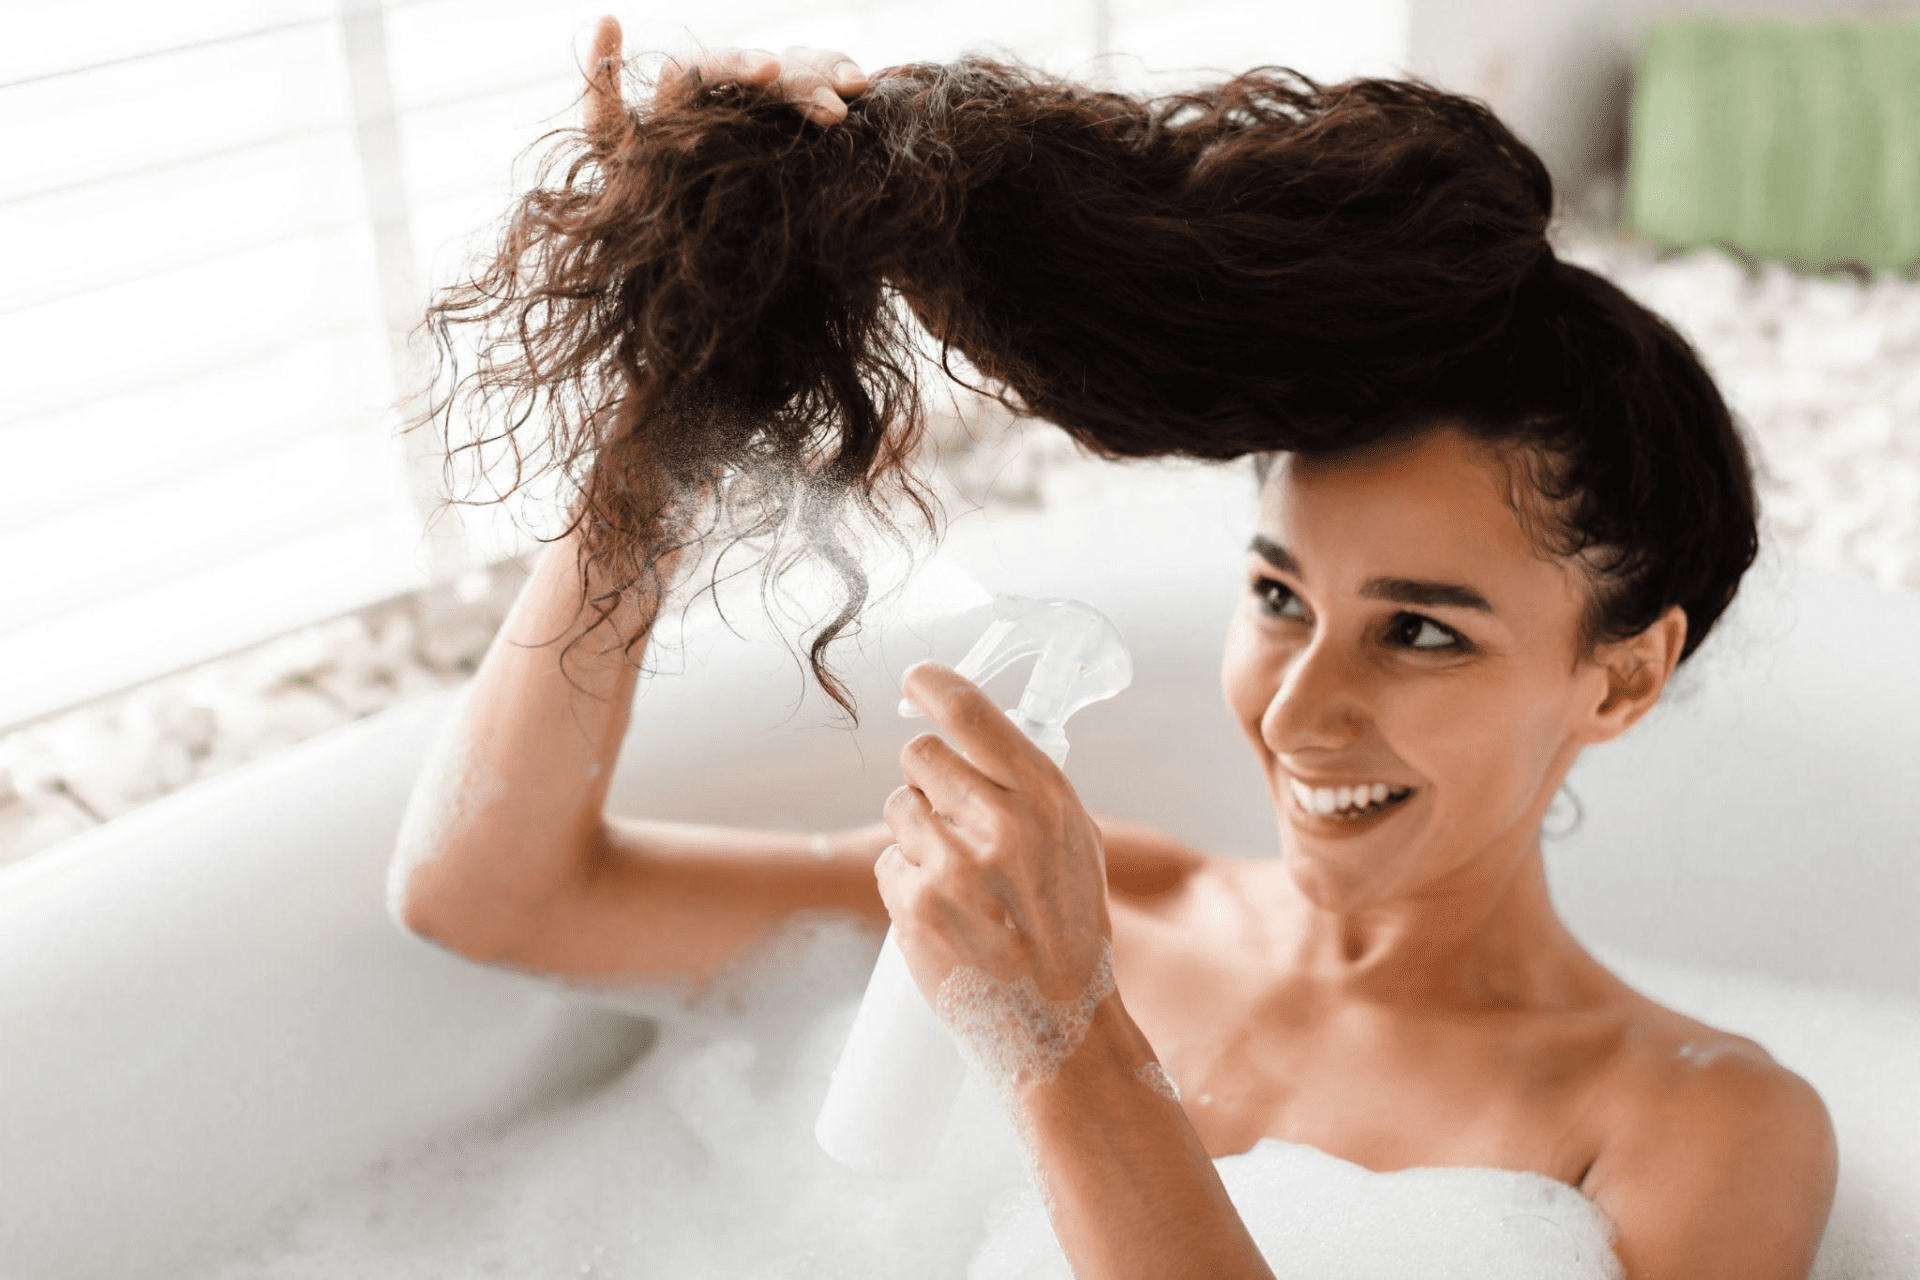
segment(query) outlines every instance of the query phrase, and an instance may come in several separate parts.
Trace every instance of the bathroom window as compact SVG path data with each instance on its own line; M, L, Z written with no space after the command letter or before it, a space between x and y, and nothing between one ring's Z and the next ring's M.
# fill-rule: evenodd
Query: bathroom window
M0 726L18 722L420 584L421 518L390 430L394 380L339 13L332 0L218 0L169 5L14 0L0 48L0 196L0 342L6 373L0 415L0 631Z

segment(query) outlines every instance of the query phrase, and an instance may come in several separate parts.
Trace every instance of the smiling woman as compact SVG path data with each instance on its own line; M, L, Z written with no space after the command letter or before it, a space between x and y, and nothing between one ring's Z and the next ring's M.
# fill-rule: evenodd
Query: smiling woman
M1263 71L1149 105L978 60L857 75L829 52L717 53L645 113L618 102L618 26L603 23L587 145L561 189L528 196L508 250L440 317L568 317L478 387L566 400L556 432L578 460L596 448L577 527L548 550L450 728L447 776L488 776L459 825L424 823L394 870L394 912L409 929L478 960L567 977L717 976L784 920L810 907L888 921L928 1002L970 992L966 1029L991 1039L1061 1254L1086 1277L1269 1277L1290 1250L1249 1223L1285 1217L1332 1253L1361 1220L1313 1215L1308 1198L1246 1214L1213 1162L1284 1141L1378 1172L1437 1166L1521 1178L1571 1238L1614 1240L1578 1256L1582 1278L1795 1280L1808 1272L1834 1194L1835 1143L1819 1097L1758 1046L1658 1006L1609 973L1560 923L1541 867L1540 820L1581 750L1630 729L1725 612L1755 554L1754 492L1745 447L1713 382L1674 330L1596 275L1558 261L1543 236L1552 191L1539 161L1482 107L1416 84L1369 80L1327 88ZM1221 686L1270 787L1284 857L1244 862L1088 813L1062 773L973 684L931 663L908 672L904 689L941 730L908 743L883 822L824 839L602 814L636 679L624 649L645 646L677 548L701 540L696 517L747 473L782 518L793 510L849 588L839 625L857 613L865 580L831 533L836 499L901 477L917 422L881 285L893 284L932 331L1041 414L1108 455L1269 456L1243 599L1227 636ZM1517 1212L1504 1191L1464 1228L1484 1262ZM414 797L421 814L445 806L445 782L429 776ZM1390 1270L1432 1274L1413 1247Z
M1581 750L1623 734L1655 705L1673 671L1719 617L1754 554L1754 505L1744 449L1710 381L1672 330L1595 280L1583 279L1559 302L1569 330L1599 329L1632 358L1607 371L1604 339L1552 364L1562 382L1536 378L1529 403L1506 381L1461 382L1360 448L1265 458L1262 509L1248 550L1247 591L1230 629L1221 679L1228 703L1263 767L1279 815L1283 862L1232 868L1241 935L1260 944L1221 971L1288 1034L1283 1049L1253 1062L1209 1062L1204 1074L1233 1073L1235 1101L1196 1125L1211 1149L1239 1150L1265 1134L1300 1140L1374 1168L1452 1164L1534 1170L1580 1189L1617 1224L1616 1250L1629 1275L1805 1275L1830 1206L1836 1164L1831 1129L1817 1095L1752 1042L1719 1033L1640 997L1588 955L1555 914L1541 864L1540 823Z
M1264 770L1278 818L1282 858L1273 862L1201 858L1150 903L1115 895L1112 924L1123 1024L1099 1039L1091 1058L1154 1054L1186 1099L1182 1119L1210 1158L1251 1151L1270 1138L1308 1146L1371 1170L1447 1167L1525 1171L1579 1192L1613 1224L1613 1251L1628 1277L1805 1276L1822 1233L1837 1172L1831 1125L1815 1092L1757 1045L1656 1005L1610 974L1562 924L1546 888L1541 821L1581 750L1624 734L1655 705L1689 643L1686 607L1657 591L1640 600L1605 569L1624 556L1563 554L1568 534L1544 524L1545 496L1514 479L1570 470L1552 455L1516 465L1516 446L1437 414L1423 428L1411 414L1389 434L1356 449L1269 459L1239 607L1229 628L1221 677L1227 703ZM1090 1065L1072 1086L1029 1089L1062 1245L1096 1275L1136 1275L1110 1241L1129 1196L1100 1169L1178 1165L1154 1140L1153 1103ZM1663 423L1710 457L1699 469L1732 478L1720 530L1702 521L1693 540L1648 552L1641 572L1654 581L1686 580L1669 562L1719 554L1736 582L1753 532L1738 436L1699 419ZM1173 1202L1218 1247L1223 1216L1192 1196ZM1553 511L1593 510L1590 491L1562 490ZM1619 619L1631 607L1656 609L1652 624L1628 632ZM1703 598L1727 598L1733 582L1706 582Z

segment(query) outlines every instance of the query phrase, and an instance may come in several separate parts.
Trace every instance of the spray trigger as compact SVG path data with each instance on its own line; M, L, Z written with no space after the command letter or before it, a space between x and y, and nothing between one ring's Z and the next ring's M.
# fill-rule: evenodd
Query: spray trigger
M1112 697L1130 685L1133 676L1131 658L1116 626L1106 616L1082 601L999 595L994 598L994 620L955 669L957 673L979 684L1018 659L1035 653L1040 656L1017 707L1007 712L1017 725L1059 765L1067 749L1064 726L1069 717L1089 704ZM903 698L898 713L917 718L924 714Z

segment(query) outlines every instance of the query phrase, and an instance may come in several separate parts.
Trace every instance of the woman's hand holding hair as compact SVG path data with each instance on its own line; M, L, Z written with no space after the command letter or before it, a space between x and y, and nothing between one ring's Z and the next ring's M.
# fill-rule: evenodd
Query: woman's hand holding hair
M846 100L867 90L868 76L844 53L792 45L778 55L762 49L721 46L688 57L667 59L655 88L655 105L683 102L710 85L732 83L778 87L784 99L816 124L829 125L846 118ZM618 76L621 59L622 30L616 17L602 16L594 33L586 110L586 129L596 141L618 135L625 118Z

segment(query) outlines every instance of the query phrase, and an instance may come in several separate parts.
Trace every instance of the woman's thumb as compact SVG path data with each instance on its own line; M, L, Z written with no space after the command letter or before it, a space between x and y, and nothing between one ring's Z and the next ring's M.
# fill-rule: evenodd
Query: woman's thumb
M596 152L603 155L617 148L625 138L628 127L628 118L621 98L620 81L622 30L618 19L610 15L600 18L594 33L588 69L588 87L585 103L585 130Z

